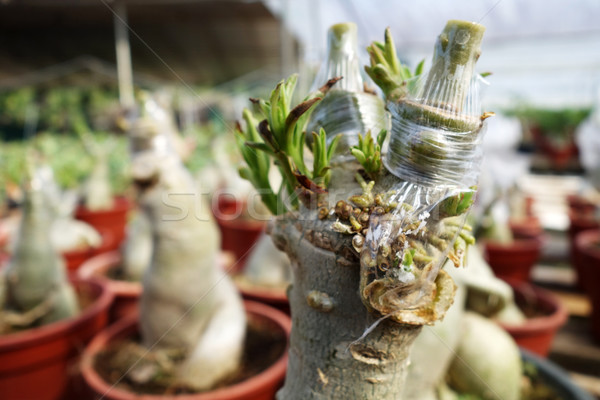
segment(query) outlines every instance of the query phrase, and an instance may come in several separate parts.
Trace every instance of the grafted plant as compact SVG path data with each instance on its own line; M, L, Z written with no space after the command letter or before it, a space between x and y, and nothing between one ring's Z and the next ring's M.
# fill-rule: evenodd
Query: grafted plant
M50 323L74 316L79 312L79 306L74 290L68 280L66 269L62 258L53 245L50 232L53 217L48 200L44 195L41 181L30 162L24 189L23 213L16 244L10 262L0 276L0 332L16 330Z
M316 183L314 171L306 171L302 155L303 144L297 139L313 133L284 129L269 116L276 115L279 121L295 119L288 102L271 103L267 114L264 101L258 101L265 118L256 129L265 143L251 147L274 158L286 179L288 194L293 190L303 201L274 220L270 230L274 243L288 254L293 266L293 284L288 293L294 321L286 382L278 395L278 399L401 399L410 346L424 325L441 319L452 303L454 285L451 278L440 267L448 256L458 265L465 246L473 240L463 225L462 216L471 204L473 190L462 184L477 173L477 138L483 120L462 111L472 77L472 68L478 56L483 27L473 23L450 21L438 39L431 69L425 79L406 82L413 74L397 60L389 29L384 42L370 45L371 66L366 69L386 94L392 119L389 152L381 155L382 134L376 144L371 136L361 137L348 151L350 157L336 157L328 166L331 179ZM352 27L335 25L330 32L328 71L334 62L349 64L341 55L352 56L352 51L341 51L356 43ZM337 108L334 103L346 100L332 90L323 97L335 110L342 110L355 122L357 114L383 112L362 106ZM345 114L327 117L327 113L320 113L317 126L328 126L325 142L334 140L328 133L343 131L348 138L349 124L338 130L332 121L345 121ZM414 96L414 90L430 87L447 87L446 93L455 102ZM464 139L464 162L455 170L446 168L458 137ZM371 130L356 122L353 135ZM287 132L280 142L272 140L273 132ZM247 177L259 172L255 165L248 163ZM296 147L288 154L290 141ZM463 163L469 163L471 176ZM348 73L359 73L347 67Z
M152 231L152 257L143 277L143 291L140 307L140 326L143 345L169 358L179 354L179 362L154 364L152 374L142 373L148 379L167 379L168 383L199 390L210 389L238 368L241 359L246 327L245 313L241 298L230 279L219 266L220 237L209 208L201 197L195 182L170 143L167 135L150 115L137 120L131 130L133 176L141 191L139 202Z
M80 133L80 137L87 151L93 160L93 166L91 172L84 185L84 190L83 197L86 208L92 211L105 210L112 208L114 199L110 181L109 166L109 155L115 146L114 142L108 139L104 142L96 141L90 132Z

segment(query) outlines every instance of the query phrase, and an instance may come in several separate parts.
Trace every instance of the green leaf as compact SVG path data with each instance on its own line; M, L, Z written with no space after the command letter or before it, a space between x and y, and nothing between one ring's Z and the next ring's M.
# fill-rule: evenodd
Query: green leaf
M382 129L379 133L377 137L377 142L379 146L380 150L382 148L388 133L386 129Z
M273 155L274 153L273 151L269 146L262 142L245 142L245 145L251 148L259 150L265 152L265 153Z
M342 134L337 134L331 142L328 148L327 153L327 163L329 164L337 146L342 137Z
M253 175L249 167L240 167L238 170L240 177L251 182L253 181Z
M351 152L360 164L364 166L367 160L364 153L360 150L356 148L352 148L351 151Z
M424 68L424 64L425 60L421 60L421 61L417 66L415 69L414 76L418 76L422 74Z

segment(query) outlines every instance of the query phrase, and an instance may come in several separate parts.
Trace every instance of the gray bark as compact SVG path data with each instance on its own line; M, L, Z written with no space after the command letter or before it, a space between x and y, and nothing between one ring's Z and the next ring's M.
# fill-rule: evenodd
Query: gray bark
M363 339L353 344L378 318L367 311L359 296L360 265L357 259L350 259L315 246L291 223L279 222L272 233L275 243L291 257L293 272L293 284L288 293L292 310L293 328L290 345L288 369L285 385L277 395L278 400L311 399L401 399L402 385L406 372L409 351L414 340L421 330L421 326L402 325L386 319L381 322Z

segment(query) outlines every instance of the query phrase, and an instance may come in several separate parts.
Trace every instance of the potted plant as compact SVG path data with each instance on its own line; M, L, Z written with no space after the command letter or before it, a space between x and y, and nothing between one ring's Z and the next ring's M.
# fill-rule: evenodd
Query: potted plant
M79 350L94 334L106 324L112 294L98 283L74 281L70 284L62 259L55 249L50 237L50 214L39 176L32 172L26 184L22 218L17 241L11 259L0 271L0 391L6 399L17 399L30 398L54 400L62 399L65 394Z
M228 272L237 273L243 271L253 247L265 229L267 216L262 212L258 216L256 212L250 212L257 209L251 203L244 199L240 199L224 193L217 193L216 198L212 200L216 205L213 210L221 235L222 241L221 246L222 250L233 254L235 260L234 265Z
M502 279L525 282L529 281L530 274L533 267L538 260L541 251L542 243L541 238L525 234L517 237L513 234L506 213L501 212L504 204L501 200L493 203L488 207L481 220L477 236L484 241L485 257L495 275Z
M115 150L118 141L105 138L105 142L99 142L88 133L80 135L86 149L93 160L92 169L83 187L82 202L75 212L75 217L91 225L100 232L107 231L112 237L114 241L111 250L116 249L124 239L128 213L131 207L129 200L123 196L114 196L111 179L111 159L109 155Z
M528 283L516 281L509 282L514 292L514 303L498 313L495 317L503 328L511 335L519 346L545 358L550 351L552 342L556 333L566 322L568 318L567 308L554 296L549 292Z
M558 170L564 170L578 153L574 138L575 129L590 113L591 109L547 109L531 107L523 107L510 113L521 118L524 126L530 132L539 151L550 159L552 167Z
M585 290L589 297L592 304L592 313L591 317L592 333L596 340L600 340L600 297L594 285L599 280L600 252L600 231L596 230L590 230L580 233L575 240L575 246L579 255L580 266L583 273L583 285Z
M88 258L107 250L114 245L111 233L107 231L98 232L93 227L86 223L73 218L73 213L76 206L77 197L76 193L72 188L73 180L65 179L65 175L71 177L78 173L66 174L59 169L57 175L53 165L57 163L48 158L48 143L55 144L53 139L44 136L37 139L33 144L38 152L29 147L29 156L43 160L36 170L37 179L43 187L43 192L46 205L52 215L50 219L52 223L50 234L51 240L55 248L63 257L69 271L74 271ZM4 222L6 236L5 251L10 253L15 244L21 213L17 206L8 218ZM21 167L25 162L26 156L24 152L16 161ZM15 175L14 180L23 179ZM71 152L72 150L65 150L65 154ZM29 146L29 142L22 145ZM58 157L54 153L52 157ZM59 180L55 179L58 174Z
M289 302L286 292L291 282L291 267L289 259L286 254L277 249L268 235L264 234L258 239L256 246L252 249L245 266L242 272L233 276L234 282L244 298L249 300L256 301L270 305L283 311L288 314L290 313Z
M208 207L198 198L195 183L178 156L156 137L162 133L150 114L136 120L132 128L132 175L140 191L139 205L148 219L153 238L151 263L144 274L139 316L124 319L101 335L86 349L82 362L83 377L93 393L109 399L164 398L180 393L185 398L218 398L221 386L244 378L243 360L245 366L256 345L265 345L265 334L269 342L267 327L275 327L279 351L274 350L270 362L274 364L285 357L285 316L274 309L247 304L246 310L232 282L219 265L219 234ZM283 377L282 368L269 369L269 364L250 369L255 373L261 371L257 379L260 384L261 399L273 394ZM250 394L234 384L231 388L241 399Z
M582 265L582 257L579 252L579 248L576 244L576 239L581 232L592 230L596 230L600 228L600 223L596 215L598 206L594 201L578 197L567 198L569 209L569 226L568 233L571 264L575 270L577 275L577 287L584 290L584 283L586 279L584 269Z
M389 30L384 43L375 43L369 47L372 63L366 70L385 93L392 118L389 151L381 155L386 131L357 137L357 131L345 133L355 138L349 158L341 145L339 155L335 147L344 141L344 134L331 136L323 130L314 133L305 131L311 108L328 96L327 92L339 79L333 79L294 108L291 102L296 77L279 83L268 101L254 100L260 120L245 112L246 126L240 148L247 165L239 171L258 188L264 202L276 217L269 230L275 244L287 253L292 264L293 282L289 294L293 324L286 381L278 395L279 399L338 398L401 399L409 350L422 327L442 317L452 302L454 285L446 272L438 270L447 255L459 265L465 246L473 240L460 222L472 201L477 172L477 136L486 114L482 115L472 102L464 103L470 88L483 30L481 25L451 20L437 40L430 72L421 79L408 81L412 73L398 62ZM281 188L274 188L264 179L274 158L284 181ZM469 167L458 161L454 169L443 168L452 155L452 144L463 147ZM331 33L340 43L352 35L352 28L342 24L332 27ZM311 136L312 167L305 162L304 150L306 136Z

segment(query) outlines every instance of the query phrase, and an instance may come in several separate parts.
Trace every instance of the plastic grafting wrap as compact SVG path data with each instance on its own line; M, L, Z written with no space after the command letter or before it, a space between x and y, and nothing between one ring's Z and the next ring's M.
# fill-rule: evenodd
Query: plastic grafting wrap
M160 165L169 162L180 164L181 160L175 149L172 137L175 127L168 112L157 100L152 97L147 97L142 106L140 116L133 122L129 133L130 143L130 149L132 160L132 175L135 180L140 181L144 181L152 179L155 175Z
M152 150L157 154L167 155L175 152L171 133L176 129L171 116L159 101L151 96L148 96L143 102L140 115L133 123L129 133L130 139L130 150L133 155L144 151Z
M333 160L338 161L354 158L349 151L350 147L358 144L357 132L364 134L369 131L376 135L387 126L387 118L382 100L378 96L364 91L363 80L361 76L360 62L357 50L357 29L354 23L343 23L332 26L328 33L328 57L322 65L313 85L315 91L331 78L342 77L328 92L312 113L307 128L307 132L319 132L321 127L325 130L329 144L334 137L341 133L343 137L338 144ZM312 139L312 135L307 135L308 140Z
M464 51L464 46L455 49L456 42L468 40L460 36L473 33L465 29L460 21L456 26L448 25L438 40L432 66L427 76L409 84L409 94L398 103L387 104L393 119L388 153L384 155L384 164L390 173L401 179L380 195L386 212L372 217L361 252L361 296L367 306L393 318L395 313L406 310L420 310L434 304L437 293L435 280L446 259L450 258L456 266L460 265L464 251L472 239L464 226L467 211L472 203L482 155L480 149L483 121L479 102L480 81L472 78L474 64L478 54L482 31L476 43L468 48L471 53L458 58L462 65L456 65L456 55L452 51ZM439 44L445 40L446 47Z

